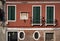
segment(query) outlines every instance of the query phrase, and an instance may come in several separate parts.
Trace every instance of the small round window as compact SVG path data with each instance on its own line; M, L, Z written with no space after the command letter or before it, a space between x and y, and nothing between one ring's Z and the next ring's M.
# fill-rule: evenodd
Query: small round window
M38 40L40 37L40 33L37 31L36 30L33 34L33 38L36 40Z
M35 38L38 39L38 33L37 31L34 35Z
M25 36L25 32L24 31L20 31L19 34L19 38L20 40L24 40Z
M22 32L20 32L20 38L22 39L24 37L24 33Z

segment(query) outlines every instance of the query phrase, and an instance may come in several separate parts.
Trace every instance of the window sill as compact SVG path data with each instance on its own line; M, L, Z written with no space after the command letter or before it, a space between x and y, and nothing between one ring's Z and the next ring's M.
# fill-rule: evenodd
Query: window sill
M45 22L45 26L53 25L53 26L57 25L55 23L51 24L46 24Z
M32 22L32 26L36 25L40 25L41 26L43 24L33 24Z
M8 20L8 22L16 22L16 20Z

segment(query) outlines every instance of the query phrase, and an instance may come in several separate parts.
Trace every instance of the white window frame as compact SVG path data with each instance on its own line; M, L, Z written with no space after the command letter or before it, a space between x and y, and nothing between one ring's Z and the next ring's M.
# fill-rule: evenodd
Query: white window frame
M50 25L55 25L53 26L57 25L55 23L55 5L46 5L45 8L45 26ZM54 13L53 20L53 24L48 24L46 23L47 15L47 7L53 7L54 9Z
M18 34L18 39L20 40L24 40L25 38L25 32L23 31L19 31ZM23 32L24 34L24 38L21 39L20 37L20 33Z
M27 14L27 18L25 19L21 19L21 15L22 13L20 11L20 20L28 20L28 12L26 12ZM23 13L25 13L24 11Z
M33 39L35 40L39 40L39 39L41 35L40 35L39 31L36 31L33 33ZM35 39L35 36L34 36L36 32L38 33L38 39Z
M53 33L53 35L54 41L56 40L56 37L54 36L56 36L54 31L45 31L44 34L44 41L45 41L45 39L46 35L45 37L46 33Z
M41 27L42 23L42 6L40 5L32 5L32 26L35 25L40 25ZM40 7L40 24L33 24L33 7Z
M7 5L7 21L10 22L16 22L16 5ZM15 20L8 20L8 6L15 6Z

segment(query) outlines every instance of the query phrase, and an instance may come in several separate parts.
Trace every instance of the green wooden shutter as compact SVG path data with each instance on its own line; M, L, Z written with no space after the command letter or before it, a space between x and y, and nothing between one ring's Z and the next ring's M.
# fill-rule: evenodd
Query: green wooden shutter
M40 22L40 7L33 7L33 24L39 24Z
M11 18L12 16L11 20L15 20L15 7L14 5L11 9Z
M8 20L15 20L15 6L8 6Z
M12 7L8 6L8 20L12 19L11 18L11 8Z
M55 8L51 7L47 7L47 23L49 24L53 24L53 11L54 13L53 9Z

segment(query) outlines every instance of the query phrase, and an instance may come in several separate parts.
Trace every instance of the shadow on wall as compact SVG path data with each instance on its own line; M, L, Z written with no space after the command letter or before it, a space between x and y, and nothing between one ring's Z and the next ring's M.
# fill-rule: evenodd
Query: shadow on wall
M0 25L4 24L5 20L4 15L4 10L0 8Z
M3 9L0 8L0 21L3 21L4 19L4 13Z

